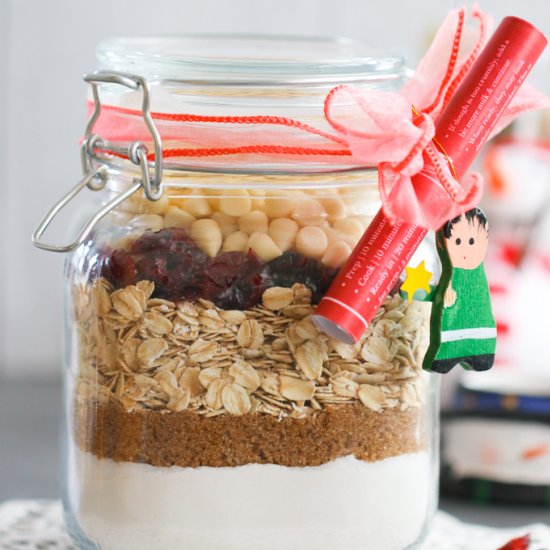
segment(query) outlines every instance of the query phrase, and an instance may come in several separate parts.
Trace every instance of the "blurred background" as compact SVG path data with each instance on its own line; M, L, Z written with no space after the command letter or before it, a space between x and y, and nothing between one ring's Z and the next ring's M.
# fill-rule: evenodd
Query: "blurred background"
M347 36L391 52L402 52L413 68L448 10L460 3L438 0L377 2L362 0L279 0L275 2L248 0L186 2L167 0L145 3L127 0L97 0L90 2L67 0L1 0L0 5L0 69L3 75L0 97L3 130L0 136L0 161L3 168L3 214L0 218L0 283L5 292L0 313L0 473L0 500L18 497L57 497L57 420L60 409L62 361L62 280L63 256L38 251L30 244L30 235L50 205L80 178L79 138L83 133L86 115L84 73L94 70L96 43L110 37L150 34L219 32ZM495 268L493 289L503 290L497 298L497 319L509 336L499 360L503 369L528 368L531 375L544 376L550 327L543 312L544 292L550 290L550 224L547 219L550 176L547 145L550 135L548 116L527 116L508 134L529 144L525 147L494 146L493 154L480 164L490 180L485 207L494 214L498 231L491 261ZM486 0L481 6L498 20L511 13L530 20L550 36L550 4L545 0ZM550 54L548 50L530 80L545 92L550 93ZM445 381L444 402L446 409L460 409L455 393L456 372ZM494 386L478 387L473 383L467 391L493 393ZM517 200L522 195L531 200Z

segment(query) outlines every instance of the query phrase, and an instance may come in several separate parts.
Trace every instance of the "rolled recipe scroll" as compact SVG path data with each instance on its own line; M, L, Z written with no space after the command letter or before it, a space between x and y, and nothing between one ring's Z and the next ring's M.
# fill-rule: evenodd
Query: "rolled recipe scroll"
M447 158L454 177L459 180L468 169L480 149L489 138L503 112L525 79L547 44L547 40L538 29L526 21L515 17L506 17L502 21L436 122L436 129L434 141ZM400 275L427 233L426 229L415 225L398 222L392 224L381 208L318 306L313 318L318 327L329 335L350 344L357 342L396 283ZM424 210L439 208L441 198L434 190L434 181L439 182L434 166L426 154L424 169L413 178L414 187ZM436 183L444 194L443 185Z

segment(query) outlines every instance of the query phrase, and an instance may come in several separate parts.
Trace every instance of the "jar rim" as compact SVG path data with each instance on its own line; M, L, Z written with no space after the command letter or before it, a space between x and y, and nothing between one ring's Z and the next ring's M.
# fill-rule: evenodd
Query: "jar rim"
M243 34L177 34L119 38L111 39L98 44L97 55L101 69L129 72L136 72L149 79L183 80L190 83L213 84L250 84L274 85L323 84L401 79L406 69L404 58L396 53L379 51L353 39L339 37Z
M305 170L271 170L264 167L254 167L231 169L226 167L218 169L213 166L193 168L172 163L165 163L163 175L163 184L166 188L215 189L224 190L248 188L277 191L288 190L339 188L359 189L374 188L378 194L378 169L370 167L309 169ZM109 170L108 183L112 190L121 191L140 177L140 170L130 162L116 158L97 158Z

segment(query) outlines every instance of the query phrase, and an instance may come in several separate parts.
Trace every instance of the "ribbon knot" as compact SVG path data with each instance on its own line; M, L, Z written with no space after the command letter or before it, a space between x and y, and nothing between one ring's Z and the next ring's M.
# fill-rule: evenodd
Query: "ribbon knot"
M436 120L451 99L456 89L477 58L486 41L491 19L474 5L471 16L478 20L477 35L473 41L465 24L466 9L452 10L440 28L428 51L412 77L399 93L357 89L346 85L337 86L327 96L324 107L325 117L330 125L345 141L353 156L366 163L378 166L380 194L385 214L392 222L401 221L431 229L438 229L448 220L475 206L481 198L483 183L482 175L472 172L458 182L451 160L434 140ZM525 83L505 112L493 135L506 126L514 116L525 110L550 106L549 99ZM412 179L422 171L429 159L429 172L425 178Z
M349 86L344 85L334 88L329 94L325 102L325 117L334 130L344 137L353 155L366 163L379 166L379 190L385 214L391 222L402 221L436 230L448 220L478 203L482 192L482 177L477 173L471 174L460 183L456 179L451 159L434 144L435 128L434 118L425 112L412 113L411 105L403 95L395 93L359 90ZM426 178L422 183L421 190L412 178L423 170L428 159L431 172L430 188L426 190ZM344 113L343 105L347 105L348 112Z

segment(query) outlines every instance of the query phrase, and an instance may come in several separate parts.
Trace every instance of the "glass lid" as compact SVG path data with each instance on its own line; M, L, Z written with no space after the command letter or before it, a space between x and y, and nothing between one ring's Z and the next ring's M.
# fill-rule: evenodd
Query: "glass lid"
M175 35L112 39L99 44L98 58L101 69L139 73L149 79L169 79L211 83L232 83L293 84L355 82L403 78L405 60L399 55L377 51L359 42L343 38L244 35L220 35Z

